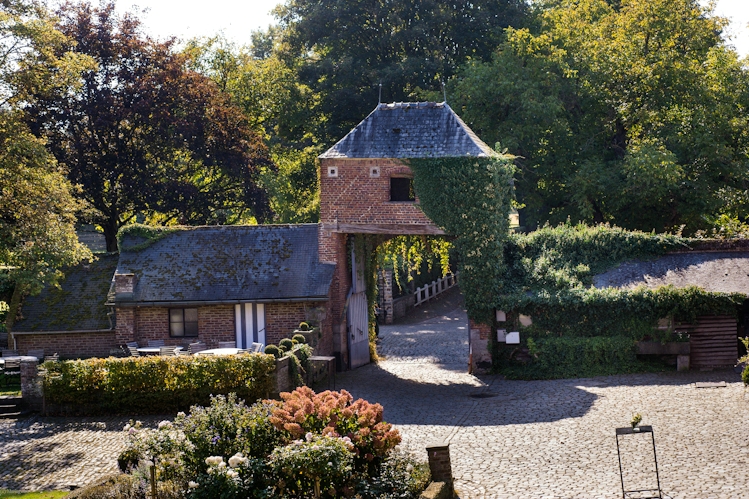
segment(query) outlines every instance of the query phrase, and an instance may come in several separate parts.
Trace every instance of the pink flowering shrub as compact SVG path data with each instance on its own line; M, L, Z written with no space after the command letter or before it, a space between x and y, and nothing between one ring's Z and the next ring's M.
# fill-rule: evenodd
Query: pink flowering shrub
M277 429L285 433L289 441L305 438L306 433L343 438L351 442L355 458L355 468L361 469L375 465L381 462L388 452L401 442L400 433L392 425L383 421L383 407L379 404L373 404L361 399L354 401L349 392L343 390L339 392L325 391L318 394L304 385L289 393L282 393L283 405L272 410L270 421Z

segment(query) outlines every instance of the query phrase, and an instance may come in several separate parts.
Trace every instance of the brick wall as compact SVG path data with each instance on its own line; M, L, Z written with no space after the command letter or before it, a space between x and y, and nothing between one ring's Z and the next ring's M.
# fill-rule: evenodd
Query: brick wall
M407 224L433 225L415 202L390 202L390 176L400 177L412 176L411 170L400 161L391 159L355 159L321 158L320 163L321 168L320 181L320 221L324 224L328 223ZM328 167L337 167L338 176L332 178L327 175ZM379 177L373 178L369 176L371 167L379 167Z
M149 340L164 340L166 345L185 345L192 342L201 341L211 348L217 347L219 341L233 341L235 337L235 318L233 305L217 305L213 306L198 307L198 337L169 337L169 308L161 307L144 307L136 308L135 319L135 330L134 341L145 346ZM125 309L117 309L117 322L120 323L120 311Z
M304 303L270 303L265 305L266 344L278 344L281 339L293 337L293 331L298 328L299 324L306 320L306 312Z
M72 358L106 357L110 356L110 350L115 348L119 345L115 331L107 332L91 332L79 333L75 332L57 333L47 333L15 334L16 344L21 355L26 355L30 349L44 349L46 355L58 353L61 358L74 359Z

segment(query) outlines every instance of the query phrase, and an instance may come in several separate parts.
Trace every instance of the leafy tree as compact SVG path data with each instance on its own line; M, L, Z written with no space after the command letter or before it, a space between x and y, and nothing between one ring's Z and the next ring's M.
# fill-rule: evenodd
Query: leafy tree
M48 152L43 141L35 138L23 121L23 109L33 102L33 95L69 90L89 61L75 54L59 50L66 40L60 32L54 29L53 20L39 4L23 1L5 1L0 4L0 266L3 280L13 285L13 294L5 322L8 329L12 328L23 293L39 291L43 285L56 282L62 275L60 270L92 256L78 241L75 229L76 213L83 207L72 194L76 191L65 176L65 172Z
M383 84L382 95L384 101L409 100L422 91L439 89L440 81L453 75L457 67L469 59L488 60L493 50L502 39L504 27L524 25L526 3L520 0L481 0L449 2L437 0L424 0L416 2L392 2L381 0L362 0L342 2L303 0L289 0L276 11L282 31L281 54L290 59L303 58L298 71L301 80L320 95L319 112L325 118L316 134L324 144L332 144L346 133L371 111L378 99L378 84Z
M68 47L95 59L97 67L84 73L82 90L40 99L34 110L33 126L38 133L47 136L55 156L70 169L70 178L83 186L83 196L100 214L98 221L104 229L108 250L116 251L116 232L140 213L157 223L231 223L253 217L261 222L270 216L266 195L259 181L260 169L271 165L265 146L242 114L209 78L187 68L187 58L173 49L173 41L156 42L141 34L139 20L132 14L117 16L113 2L94 7L87 3L65 3L59 10L59 29L74 41Z
M463 116L485 140L496 141L519 157L518 199L527 206L521 215L527 228L546 221L613 222L626 228L663 231L686 225L690 233L706 226L710 218L724 212L744 218L747 214L746 192L749 185L746 152L748 138L746 109L749 104L749 75L732 51L719 38L725 20L714 17L694 0L624 0L615 3L601 0L545 2L538 16L538 30L508 30L508 40L500 46L491 62L477 62L467 66L452 86Z
M276 169L266 168L262 171L262 183L267 188L274 221L282 223L317 222L318 214L316 158L323 150L312 131L319 118L312 109L316 98L310 88L299 81L294 68L272 51L277 34L274 28L263 34L256 32L252 47L238 47L220 37L204 40L192 40L185 50L192 67L210 78L231 97L233 103L242 110L250 125L265 141Z

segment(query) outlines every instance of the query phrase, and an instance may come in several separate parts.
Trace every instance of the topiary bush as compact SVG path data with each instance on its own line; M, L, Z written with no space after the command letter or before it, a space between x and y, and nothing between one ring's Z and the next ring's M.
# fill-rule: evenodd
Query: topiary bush
M236 393L241 399L253 401L268 395L274 388L275 361L271 355L240 355L236 356L199 356L169 357L161 356L75 360L44 364L47 369L43 380L45 399L52 409L56 405L70 412L91 414L100 413L160 414L184 410L195 404L208 405L212 394Z
M292 336L292 341L296 342L298 344L306 344L307 342L306 338L304 335L300 334L296 334Z
M282 354L282 353L278 346L274 345L267 345L264 351L266 354L273 355L276 359L281 358Z
M287 352L291 350L294 346L294 344L292 340L288 338L283 338L279 343L279 349L283 351L283 352Z

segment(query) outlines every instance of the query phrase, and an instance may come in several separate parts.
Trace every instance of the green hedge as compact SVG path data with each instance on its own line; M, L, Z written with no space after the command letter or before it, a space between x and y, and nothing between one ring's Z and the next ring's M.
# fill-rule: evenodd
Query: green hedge
M500 373L511 379L551 379L585 377L663 370L663 365L638 360L636 353L636 339L624 337L602 337L563 337L529 338L525 342L531 357L527 362L515 356L519 349L508 346L500 346L495 353L495 365Z
M259 354L234 356L153 357L92 359L49 363L45 363L44 390L46 403L51 404L66 412L85 413L107 413L150 414L169 413L187 409L194 404L209 405L211 395L236 393L238 397L251 403L272 393L274 389L275 358L271 355Z

